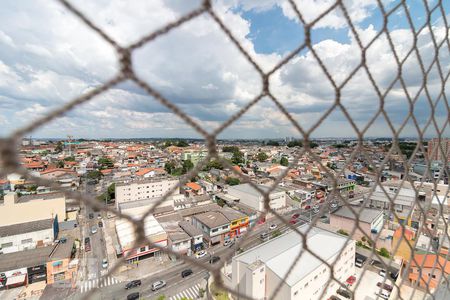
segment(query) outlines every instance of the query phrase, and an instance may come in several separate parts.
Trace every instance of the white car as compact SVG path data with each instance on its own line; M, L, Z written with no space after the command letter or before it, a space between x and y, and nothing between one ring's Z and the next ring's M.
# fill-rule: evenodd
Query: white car
M93 234L97 233L97 227L96 226L92 226L91 229L91 233Z
M329 204L330 208L333 209L337 208L338 204L335 202L333 202Z
M269 227L270 230L273 230L277 228L277 224L271 224Z
M379 271L379 275L383 277L386 277L386 270L382 269Z
M206 250L202 250L200 251L195 254L196 258L201 258L205 256L206 256L207 253Z
M317 204L314 204L312 208L314 209L312 210L319 210L320 208L321 207Z
M102 262L102 268L107 269L108 267L108 263L107 259L103 259Z

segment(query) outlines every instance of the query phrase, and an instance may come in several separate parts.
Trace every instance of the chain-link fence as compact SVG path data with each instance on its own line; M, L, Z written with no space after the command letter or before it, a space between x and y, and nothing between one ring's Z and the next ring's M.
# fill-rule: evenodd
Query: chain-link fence
M347 232L349 242L358 230L368 245L368 259L378 261L383 269L389 271L395 263L392 257L384 259L374 247L380 239L380 232L370 235L361 226L360 215L369 202L376 189L387 199L389 215L395 220L402 219L396 207L401 188L391 192L381 181L383 171L393 155L401 154L400 135L405 126L411 126L417 135L417 143L409 159L400 160L403 167L403 178L396 183L397 187L408 185L414 191L415 201L407 215L407 219L416 213L419 225L415 230L415 237L426 236L430 238L437 236L438 226L433 228L425 226L426 220L431 218L434 224L444 222L441 240L449 241L446 204L439 202L434 208L427 202L418 201L426 182L432 182L431 197L437 197L437 183L448 176L448 150L444 146L444 134L448 129L449 106L446 91L450 74L448 64L440 59L440 53L448 54L450 50L449 31L445 9L446 2L441 0L429 7L429 1L423 1L425 21L421 27L416 26L410 8L405 1L398 1L389 8L380 0L375 2L382 15L382 29L368 41L363 42L361 34L356 27L345 1L336 1L312 20L302 12L302 8L293 0L287 1L304 31L305 41L266 73L263 69L242 45L216 11L213 1L205 1L197 8L156 30L147 34L138 41L127 46L122 46L97 26L95 19L90 19L76 7L66 0L60 0L64 7L79 18L83 23L107 42L118 54L120 71L101 85L55 109L43 117L16 131L0 141L1 176L11 173L17 173L39 184L64 192L66 196L93 208L110 212L134 224L137 238L134 247L146 244L210 272L218 286L241 299L249 297L222 284L220 267L233 256L234 251L230 249L218 265L205 264L154 244L146 238L143 220L155 210L166 198L192 178L212 159L219 161L235 173L243 182L247 182L263 196L265 213L270 213L296 233L302 242L302 249L285 275L284 280L288 277L301 257L307 253L322 262L330 274L327 285L316 298L323 298L333 281L345 290L347 282L335 277L334 262L324 260L319 253L314 252L306 241L308 236L317 224L321 213L317 214L305 227L299 229L270 207L270 193L274 191L290 170L296 168L300 159L305 156L315 164L321 166L324 176L330 179L333 192L329 195L348 208L356 220L351 232ZM100 203L89 195L63 189L55 182L34 176L21 166L17 150L20 139L37 128L61 116L82 104L87 102L125 81L132 81L157 101L183 120L204 138L208 149L208 156L183 177L177 186L173 188L138 220ZM220 29L260 76L262 88L256 97L210 134L202 125L155 89L152 84L140 78L133 67L132 52L151 43L184 24L201 16L209 18L218 25ZM218 155L216 137L264 98L269 99L284 114L303 139L305 145L295 153L295 158L268 190L264 190L234 169L229 162ZM358 156L372 162L373 158L368 154L364 145L366 134L378 117L384 117L390 131L385 134L392 137L392 145L374 171L375 184L357 207L350 205L351 199L336 192L339 178L344 174L344 168L336 172L323 165L321 159L311 147L311 135L333 111L341 111L356 134L357 142L350 156L346 158L345 164L349 166ZM299 124L270 88L271 76L305 50L310 53L334 89L334 102L308 131ZM395 222L401 235L394 243L391 253L396 253L399 247L406 246L410 252L409 258L398 264L400 275L394 283L395 294L390 296L401 299L413 299L419 297L415 290L420 289L427 295L434 297L429 283L447 267L448 253L444 255L444 243L438 243L434 249L431 242L423 251L434 258L432 267L423 268L426 260L416 260L418 238L406 239L407 232L411 230L407 223ZM360 51L359 62L340 83L336 81L312 43L314 26L332 12L339 12L338 16L348 25ZM341 100L341 92L357 72L365 72L371 85L366 88L375 91L378 102L367 104L378 109L363 129L358 127ZM397 71L395 76L386 88L381 88L374 77L366 56L372 45L381 38L386 39L393 55ZM406 17L406 26L413 36L413 43L404 56L400 57L389 28L389 22L400 10ZM387 95L395 87L403 89L408 106L408 115L399 128L393 124L385 104ZM424 155L426 173L415 183L410 175L411 164L419 152L426 154L425 132L431 128L435 130L438 140L430 155ZM410 56L416 56L422 80L413 94L405 81L404 65ZM418 37L426 33L432 41L433 60L425 63L417 46ZM431 111L430 116L423 127L417 119L415 107L419 97L425 97ZM431 69L437 70L440 83L438 93L431 91L427 83ZM441 17L445 33L437 38L430 16L437 14ZM431 172L431 157L440 152L444 163L436 175ZM435 112L439 103L444 109L445 122L441 128ZM266 298L278 300L283 281ZM414 265L417 269L417 280L411 281L407 276ZM123 257L103 278L114 273L127 258ZM444 272L438 283L449 286L448 274ZM237 243L237 247L254 231L253 226ZM412 294L402 293L402 287L407 284L412 288ZM368 272L366 264L361 274L362 279ZM92 290L84 296L89 299L96 290ZM448 185L443 197L448 200ZM426 269L429 275L421 272ZM356 287L361 283L358 279Z

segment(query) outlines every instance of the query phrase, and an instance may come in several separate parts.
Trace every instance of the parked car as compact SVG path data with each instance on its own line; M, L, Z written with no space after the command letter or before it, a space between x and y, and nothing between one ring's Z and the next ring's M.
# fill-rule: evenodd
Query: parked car
M304 208L304 210L310 210L311 208L311 206L310 205L306 205Z
M298 213L294 214L291 216L291 219L296 219L301 215Z
M126 290L136 287L141 286L141 280L134 280L129 282L128 282L125 287Z
M155 291L160 289L166 286L166 282L164 280L160 280L155 282L154 282L151 287L152 291Z
M329 300L342 300L340 298L334 295L333 295L329 298L327 299Z
M181 272L181 277L184 278L192 274L193 274L193 273L192 269L186 269Z
M135 292L135 293L130 294L127 296L127 300L136 300L140 298L140 296L139 292Z
M356 277L354 276L350 276L346 281L347 284L352 285L355 283L356 279Z
M379 271L379 275L383 277L386 277L386 270L382 269Z
M338 204L335 202L333 202L329 204L329 207L332 209L334 209L338 207Z
M85 244L85 252L87 252L91 251L91 247L90 243L86 243L88 244Z
M89 213L89 219L93 219L94 218L94 214L93 213Z
M292 219L288 222L291 224L295 224L294 225L298 222L297 221L296 219Z
M392 292L393 288L392 286L386 283L382 284L384 283L378 282L377 285L377 287L387 290L387 291Z
M386 290L382 289L379 294L380 297L386 300L388 300L390 296L391 292L390 292Z
M105 257L102 261L102 268L107 269L108 267L108 262L106 258Z
M97 233L97 227L96 226L92 226L91 229L91 233L93 234Z
M89 237L85 237L84 242L86 244L90 243L90 238Z
M264 232L260 234L260 239L264 241L268 240L269 238L269 234L268 232Z
M220 257L218 256L212 256L209 261L210 264L213 264L219 261L220 259Z
M321 207L317 204L314 204L313 206L313 210L319 210L320 208Z
M271 224L269 227L270 230L273 230L277 228L277 224Z
M201 258L205 256L206 256L207 253L206 250L202 250L200 251L195 254L196 258Z
M336 293L341 296L345 298L349 299L351 298L351 294L350 291L343 289L338 289Z
M233 247L235 243L234 239L233 241L232 239L231 241L228 245L229 248Z
M98 227L102 228L103 226L103 222L101 221L98 222Z
M232 242L232 240L228 239L229 240L225 240L223 244L225 246L229 246Z
M63 244L67 242L67 238L65 237L61 237L59 241L59 243Z

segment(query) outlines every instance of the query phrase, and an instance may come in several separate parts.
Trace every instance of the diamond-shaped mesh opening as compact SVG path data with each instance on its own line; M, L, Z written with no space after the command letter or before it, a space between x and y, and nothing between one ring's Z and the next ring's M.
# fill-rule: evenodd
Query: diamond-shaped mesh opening
M172 21L162 23L127 48L102 28L107 19L97 23L96 17L84 13L90 7L77 8L65 0L61 0L62 5L116 51L120 69L101 85L78 95L70 101L44 114L0 141L1 176L14 172L27 179L61 192L87 206L111 212L128 221L134 226L134 248L146 244L212 274L216 285L237 298L251 298L252 292L226 283L221 270L235 254L235 249L227 249L218 265L204 263L161 246L145 236L145 221L171 194L195 177L213 161L230 170L230 175L248 184L262 197L263 206L258 217L260 221L268 214L288 232L279 238L299 241L286 259L272 268L280 268L281 280L271 282L262 298L285 299L303 295L317 299L337 294L360 300L369 285L377 298L387 294L393 299L422 299L442 288L448 288L448 187L449 109L447 91L449 72L448 53L449 47L446 3L437 1L410 4L405 1L386 2L324 1L306 5L301 1L288 1L282 5L288 16L303 27L305 39L269 72L243 42L235 37L228 18L215 2L206 1L188 10L179 11ZM21 138L72 111L82 104L94 106L108 100L108 92L117 93L124 82L139 86L141 94L162 105L165 112L178 117L203 138L208 155L187 171L178 183L140 217L123 214L84 194L68 190L51 180L35 176L20 164L17 146ZM232 109L215 131L206 123L179 103L172 94L159 90L164 84L142 74L138 51L145 57L145 51L170 36L176 40L185 38L182 27L206 21L227 39L234 55L246 61L253 72L249 73L255 83L255 91ZM273 107L272 114L261 112L260 117L267 121L275 113L303 142L303 147L296 148L286 168L274 175L264 188L243 174L221 155L216 139L237 127L248 122L247 111ZM289 214L271 207L271 195L288 180L289 175L302 172L315 177L307 184L316 185L319 179L327 184L321 188L322 196L298 207L301 211L300 222L295 221ZM343 71L316 47L319 30L330 26L350 28L351 51L338 52L347 59ZM286 290L299 271L312 261L320 265L320 270L310 270L315 276L327 279L325 284L310 294L306 283L298 290ZM337 131L345 131L352 138L332 146L325 156L323 147L312 140L325 123L336 121ZM360 97L351 93L353 84L364 84L369 92L373 112L364 120L357 119L350 97ZM326 87L319 94L300 86L298 104L294 98L286 99L278 81L280 77L290 75L292 80L291 89L309 79L313 82L320 80ZM302 124L307 96L321 98L326 104L315 120ZM336 253L324 256L327 246L313 242L317 234L329 235L338 246ZM364 141L379 123L391 141ZM364 16L368 9L376 10L380 19L373 27L365 27ZM382 226L367 230L365 217L375 210ZM346 226L335 224L334 216L337 211L344 211L354 221ZM341 275L341 269L354 270L357 263L363 265L355 282ZM239 248L259 230L254 224L235 245ZM128 259L126 254L102 278L102 283ZM401 19L404 34L389 23L394 18ZM357 247L357 253L365 253L366 263L359 262L354 256ZM295 67L307 61L306 72L295 72ZM95 293L94 289L82 296L89 299ZM156 51L150 54L157 61L160 54ZM412 73L419 74L420 80L414 81ZM328 214L329 222L322 222L323 216ZM212 76L221 70L208 70ZM364 170L365 176L358 176L358 170ZM414 141L404 140L405 136L414 137ZM139 123L139 115L131 118ZM215 87L206 83L205 88ZM438 137L428 141L429 136Z

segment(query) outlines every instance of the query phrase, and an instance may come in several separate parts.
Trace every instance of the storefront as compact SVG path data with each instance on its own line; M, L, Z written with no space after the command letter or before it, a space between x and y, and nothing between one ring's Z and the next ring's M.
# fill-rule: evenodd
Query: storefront
M33 283L41 281L46 281L47 277L47 270L46 265L38 265L40 266L31 267L27 268L28 278L28 283Z
M6 288L7 289L16 287L24 285L27 283L27 269L25 268L22 268L18 269L4 272L0 272L0 289Z

